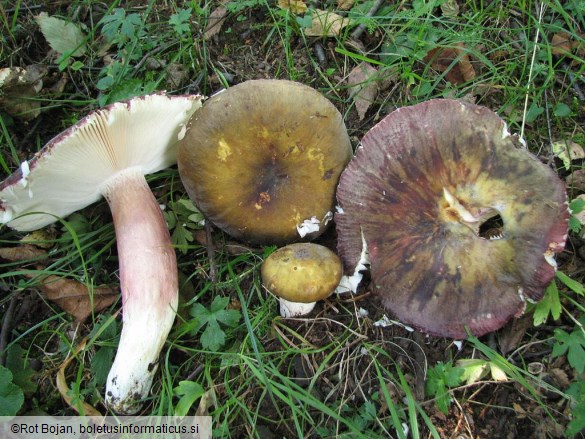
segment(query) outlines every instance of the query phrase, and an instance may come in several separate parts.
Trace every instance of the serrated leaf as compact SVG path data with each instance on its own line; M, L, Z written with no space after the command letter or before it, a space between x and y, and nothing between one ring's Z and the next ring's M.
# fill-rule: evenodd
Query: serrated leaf
M575 368L580 375L585 369L585 335L581 327L576 326L570 334L561 329L556 329L554 332L556 343L553 345L552 356L557 357L566 353L570 365Z
M13 383L13 375L10 370L0 365L0 416L15 416L24 403L24 395L22 389Z
M43 35L53 50L61 54L69 54L75 57L83 55L86 51L86 37L79 27L73 23L51 16L43 12L36 16L35 20L39 26Z
M561 312L561 305L557 286L555 282L551 282L547 288L543 299L537 303L534 309L533 318L533 322L536 327L547 321L549 314L555 320L559 319Z
M225 334L219 323L232 327L236 325L240 317L240 311L224 309L228 306L230 299L227 297L216 296L210 305L209 310L202 305L197 303L192 306L190 314L195 320L195 324L191 332L194 336L206 325L205 329L200 337L200 341L203 347L212 351L218 351L225 343Z
M453 387L459 385L461 382L464 369L440 362L438 362L434 367L429 369L425 387L428 394L435 397L435 402L438 409L445 414L448 412L449 405L451 401L451 396L448 391L448 387Z
M225 344L225 333L218 324L216 320L211 320L207 322L207 327L201 335L200 340L201 343L204 348L213 352L218 352L221 347Z
M197 383L190 381L181 381L178 386L173 389L175 394L181 398L175 407L174 414L177 416L186 416L189 410L195 401L201 397L205 392L201 385Z

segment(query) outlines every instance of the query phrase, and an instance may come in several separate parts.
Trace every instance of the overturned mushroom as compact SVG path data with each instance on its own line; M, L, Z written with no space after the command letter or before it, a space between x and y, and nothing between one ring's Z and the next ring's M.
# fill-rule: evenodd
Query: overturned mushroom
M295 243L282 247L270 255L263 263L261 269L262 282L267 289L279 298L281 315L286 318L308 314L312 311L317 301L324 299L331 295L339 283L342 275L342 264L338 256L326 247L311 243Z
M148 393L157 367L157 359L174 320L178 297L176 257L160 207L149 188L143 175L171 166L176 160L176 143L184 134L186 121L200 105L201 98L197 96L168 97L158 94L140 97L95 111L53 139L28 162L24 162L17 171L0 185L0 220L15 229L25 231L38 229L90 204L104 196L110 205L117 238L123 308L123 327L117 354L107 380L106 402L114 410L121 413L135 413Z
M554 255L563 250L567 234L568 212L564 185L554 172L526 150L517 147L516 139L508 133L506 125L496 114L485 108L452 100L434 100L394 111L366 134L356 155L341 176L337 195L340 208L335 217L338 235L338 250L348 272L353 273L357 265L370 264L373 291L379 294L384 304L402 320L429 333L456 338L466 338L466 327L476 336L498 329L510 318L523 312L526 300L539 300L555 272ZM486 230L491 224L499 230L492 234Z
M338 177L351 157L351 145L340 113L324 96L309 87L294 82L282 80L254 80L239 84L210 98L191 120L189 129L179 148L179 172L187 191L204 215L216 225L234 237L259 244L282 244L298 240L306 235L313 238L323 232L332 215Z

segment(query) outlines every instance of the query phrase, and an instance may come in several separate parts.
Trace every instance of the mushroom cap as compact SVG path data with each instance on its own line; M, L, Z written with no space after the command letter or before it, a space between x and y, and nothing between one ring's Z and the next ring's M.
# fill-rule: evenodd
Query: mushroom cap
M305 303L311 303L328 297L338 285L342 275L342 263L338 256L326 247L312 243L294 243L280 248L267 257L261 267L261 276L264 286L275 295L290 302Z
M438 99L394 111L365 135L355 157L341 176L337 194L340 207L335 217L338 236L338 250L346 268L351 272L359 261L364 245L368 253L373 290L379 294L384 305L407 323L431 334L465 339L467 327L476 336L498 329L510 318L523 312L526 299L539 300L555 272L554 254L563 250L567 234L569 216L564 184L553 171L525 149L517 148L517 139L509 134L505 123L494 113L486 108L453 100ZM498 214L504 224L499 239L483 238L480 232L481 224Z
M93 112L51 140L28 162L23 162L20 168L0 184L0 221L18 230L26 231L41 228L100 199L102 186L121 171L133 167L139 167L144 175L168 167L176 162L177 141L185 134L185 124L193 112L201 106L201 97L196 95L184 96L167 96L162 93L133 98L126 102L116 103Z
M324 223L329 222L335 201L335 189L341 172L351 158L351 146L342 117L333 104L317 91L299 83L283 80L252 80L241 83L211 97L190 121L188 132L179 147L179 171L186 190L206 218L235 238L259 244L282 244L298 240L305 221L318 225L310 237L317 237L325 228Z

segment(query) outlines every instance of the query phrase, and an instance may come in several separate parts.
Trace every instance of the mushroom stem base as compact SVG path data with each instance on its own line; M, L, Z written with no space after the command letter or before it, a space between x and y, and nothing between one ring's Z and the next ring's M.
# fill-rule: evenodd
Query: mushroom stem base
M302 316L310 313L314 309L316 302L307 303L291 302L281 298L279 300L280 308L280 312L281 316L286 318Z

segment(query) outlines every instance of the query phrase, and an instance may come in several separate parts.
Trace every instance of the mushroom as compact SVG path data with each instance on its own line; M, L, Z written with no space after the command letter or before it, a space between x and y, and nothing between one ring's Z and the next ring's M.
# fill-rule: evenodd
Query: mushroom
M263 284L268 290L279 298L280 312L283 317L293 317L307 314L312 311L317 301L324 299L330 296L338 285L342 275L342 262L336 254L324 246L312 243L294 243L280 248L268 256L261 266L261 276Z
M539 301L547 284L553 279L556 267L554 255L563 250L567 234L569 213L564 185L555 173L524 148L517 148L518 139L510 135L504 121L487 108L452 100L438 99L394 111L366 134L355 156L341 176L337 194L340 207L335 217L338 236L338 250L347 271L352 273L358 265L370 264L372 289L379 294L384 305L405 322L431 334L456 338L466 338L466 327L477 336L496 330L512 317L523 313L526 300ZM486 229L492 226L499 227L498 232L490 235Z
M235 238L258 244L286 244L304 237L313 238L321 234L332 217L336 187L340 173L349 161L352 154L350 141L341 115L330 101L315 90L299 83L283 80L251 80L232 87L211 97L191 120L187 134L179 146L178 164L181 178L189 195L207 219Z
M157 94L136 98L95 111L53 139L28 162L24 161L17 171L0 184L0 220L16 230L25 231L38 229L90 204L104 195L111 209L117 240L123 308L123 327L116 357L107 379L106 402L115 412L131 414L138 411L141 400L147 396L157 367L157 359L173 323L178 301L178 278L176 257L161 210L143 175L171 166L176 161L176 143L184 135L186 121L201 104L201 96L168 96Z

